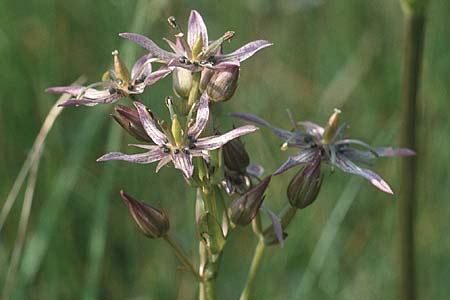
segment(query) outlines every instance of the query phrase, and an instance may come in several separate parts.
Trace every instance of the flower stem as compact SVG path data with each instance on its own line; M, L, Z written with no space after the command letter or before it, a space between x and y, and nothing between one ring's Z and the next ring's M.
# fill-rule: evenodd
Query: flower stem
M249 300L254 298L250 298L251 296L254 283L256 276L257 273L261 264L261 263L265 248L265 245L263 237L260 237L259 241L255 249L254 255L251 264L249 272L244 289L241 294L240 298L238 299L243 300Z
M401 146L416 150L418 144L416 140L417 133L416 122L416 117L418 113L417 97L419 86L424 38L425 18L423 10L417 11L411 6L409 1L404 1L405 23L404 53L403 64L403 76L401 100ZM399 216L400 248L400 299L415 300L415 272L414 255L415 251L414 244L414 217L416 197L416 176L417 164L415 156L411 157L403 158L401 166L401 190L399 194L398 212Z
M197 72L192 74L193 80L191 89L189 95L188 100L188 104L189 108L192 107L192 106L197 100L199 89L200 75L202 74L199 72Z
M195 269L189 259L186 255L182 249L174 239L168 234L166 234L163 238L172 248L178 258L189 271L199 280L201 280L201 278L199 274Z

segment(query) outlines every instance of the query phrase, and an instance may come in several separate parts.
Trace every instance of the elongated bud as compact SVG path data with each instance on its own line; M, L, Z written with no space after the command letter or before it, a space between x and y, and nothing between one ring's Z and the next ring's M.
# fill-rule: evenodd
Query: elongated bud
M240 174L244 174L248 166L250 161L249 156L247 152L243 143L237 138L230 141L223 146L223 153L224 163L227 168L232 171L236 172Z
M146 236L150 238L159 238L165 235L168 231L170 227L168 218L164 211L161 211L143 203L126 194L122 189L120 193L123 200L127 206L133 220L142 233Z
M152 142L152 141L145 131L140 121L139 116L137 110L118 104L120 105L116 105L115 109L119 116L112 115L115 121L123 128L132 136L138 140L148 142Z
M292 206L300 209L304 208L312 203L316 199L321 187L322 181L320 166L320 157L318 156L314 161L305 167L301 170L292 178L287 190L287 196L289 201Z
M125 83L129 84L128 83L130 80L130 76L129 72L127 68L121 59L120 60L119 54L117 50L116 50L112 52L114 63L114 72L116 77L121 80Z
M262 181L257 185L241 196L233 201L229 209L230 214L232 222L239 225L244 226L248 225L255 217L259 210L262 203L264 199L264 194L271 180L271 176L268 176Z
M239 66L232 66L220 71L215 71L208 83L206 90L211 100L215 102L220 102L229 100L234 94L236 90L239 76Z
M339 116L341 112L339 109L335 109L334 112L331 117L330 117L326 127L325 128L323 136L323 142L326 144L330 142L334 137L337 131L339 124Z
M188 70L183 68L175 68L173 72L172 73L172 84L175 94L181 98L188 98L192 85L193 80L191 71Z

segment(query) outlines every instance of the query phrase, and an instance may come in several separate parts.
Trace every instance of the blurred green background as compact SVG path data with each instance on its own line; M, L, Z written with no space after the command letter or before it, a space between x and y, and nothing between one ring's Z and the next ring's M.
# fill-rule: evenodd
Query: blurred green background
M83 74L94 83L112 63L110 52L118 48L129 66L145 50L118 37L118 32L135 31L151 37L162 45L162 37L173 34L164 20L173 14L185 28L190 9L197 9L204 17L211 39L228 30L238 33L224 51L230 51L252 39L268 39L275 45L243 63L239 87L232 101L224 103L217 112L224 128L229 129L234 121L226 115L234 110L253 113L280 127L289 128L285 108L291 108L295 118L325 123L335 106L343 109L343 118L350 123L350 135L378 146L398 145L399 105L403 23L398 1L257 0L245 1L118 1L63 1L41 0L22 1L2 0L0 6L0 202L2 206L42 123L57 97L43 92L46 87L69 84ZM195 192L187 188L179 172L172 168L165 168L156 176L154 167L114 162L106 164L95 163L96 158L110 150L126 150L126 144L132 141L128 136L119 138L120 130L109 116L113 106L92 108L71 108L64 110L49 134L41 162L24 250L13 285L11 299L196 299L197 286L190 275L177 269L179 263L165 243L146 239L136 231L118 194L121 188L144 201L163 207L171 218L172 232L192 256L196 258L197 246L193 211ZM378 191L368 183L337 171L327 175L319 199L311 206L300 212L288 231L289 237L284 248L272 247L267 251L257 281L255 299L396 299L398 278L397 199ZM416 230L417 234L418 293L421 299L449 299L450 257L450 227L449 122L450 36L449 1L429 1L421 99L418 199ZM237 299L245 279L256 240L249 227L236 231L227 246L218 283L220 299ZM261 163L272 172L291 152L279 152L280 141L265 129L244 139L254 163ZM22 191L0 234L0 283L3 288L16 235L23 196ZM285 190L293 171L272 180L265 204L278 211L286 201ZM158 113L164 112L162 97L172 93L170 77L149 88L143 99ZM388 181L395 191L399 189L398 159L379 160L374 169Z

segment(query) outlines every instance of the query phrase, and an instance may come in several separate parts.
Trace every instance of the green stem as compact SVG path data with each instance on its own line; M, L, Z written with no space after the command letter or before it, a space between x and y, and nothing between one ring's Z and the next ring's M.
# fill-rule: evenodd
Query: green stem
M406 148L417 149L417 130L416 126L417 122L416 118L419 114L418 110L417 99L421 69L423 47L424 41L425 17L423 14L413 10L414 7L407 7L409 1L404 1L405 13L405 29L403 71L402 93L401 98L401 146ZM415 293L415 267L414 258L415 254L414 231L414 218L415 210L417 179L416 181L417 162L415 157L408 157L402 159L401 170L401 186L398 207L400 242L400 299L414 300L416 298Z
M182 249L178 244L170 235L166 234L163 238L171 247L174 251L176 255L178 258L189 271L190 271L200 282L201 278L199 274L195 269L190 261L190 260L186 255Z
M192 106L197 100L199 88L200 78L201 73L199 72L197 72L192 74L193 78L192 86L189 95L188 100L188 104L189 108L192 107Z
M249 300L254 298L250 298L256 277L256 275L260 267L265 248L265 243L263 238L261 237L255 249L254 255L252 261L246 283L244 288L239 299L242 300Z

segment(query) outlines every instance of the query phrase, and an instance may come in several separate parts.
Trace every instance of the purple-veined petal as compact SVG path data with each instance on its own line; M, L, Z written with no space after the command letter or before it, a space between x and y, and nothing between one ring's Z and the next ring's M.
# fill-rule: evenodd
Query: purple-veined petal
M128 146L136 147L138 148L152 150L156 148L159 148L159 146L147 144L128 144Z
M186 56L185 51L179 37L176 37L177 41L178 42L174 43L168 39L164 38L163 39L169 46L174 52L177 56Z
M166 141L166 136L159 130L157 128L149 113L146 108L142 103L135 101L133 103L136 108L138 112L141 123L143 125L144 129L148 135L153 141L155 144L159 145L163 145Z
M209 163L210 161L210 156L207 151L201 150L192 149L191 151L190 149L190 153L192 157L202 157L205 161Z
M161 68L154 72L150 74L146 78L144 82L144 85L147 86L154 84L154 83L163 78L167 76L171 71L169 68L165 67L161 67Z
M410 149L406 148L400 148L384 147L380 147L373 150L381 157L385 157L400 156L400 157L405 156L412 156L416 155L416 152Z
M339 168L345 172L361 176L369 181L369 182L380 190L389 194L393 194L393 192L389 185L377 174L370 170L359 167L347 158L342 155L338 154L336 157L336 161L335 165Z
M131 72L131 77L133 81L137 81L140 77L144 78L148 76L151 73L152 69L151 65L152 64L147 61L153 56L150 54L146 54L139 58L133 66Z
M242 126L232 130L222 135L218 135L209 137L201 138L195 142L195 149L200 150L214 150L219 148L225 144L229 141L236 138L258 130L258 128L254 126L250 125L245 125L247 126Z
M196 10L192 10L189 19L188 23L187 38L188 43L191 48L192 49L194 45L201 35L202 39L204 48L206 48L208 44L208 38L207 29L202 17Z
M351 160L356 162L361 163L368 165L370 165L371 161L372 160L378 157L377 154L371 151L360 150L351 148L346 148L346 145L344 148L340 149L337 150L337 152Z
M72 86L67 86L55 87L51 87L46 89L45 92L50 93L65 93L69 94L73 96L77 96L85 87L78 85L74 85Z
M266 121L260 118L250 114L237 112L231 114L231 116L263 126L268 128L277 135L286 141L289 141L289 144L298 145L306 145L305 141L304 143L305 134L298 132L292 132L275 127L271 125Z
M217 57L216 60L217 63L220 63L224 61L230 61L237 60L241 62L247 59L252 56L257 52L262 49L270 46L273 45L272 43L264 40L258 40L246 44L240 48L233 52L228 54Z
M155 172L158 173L161 168L171 161L172 161L172 159L170 155L167 155L158 162Z
M123 95L116 93L115 93L102 98L94 99L89 99L85 98L81 99L69 99L57 105L59 106L94 106L98 104L108 104L113 103L122 98L124 96Z
M317 154L317 151L321 151L320 150L316 148L314 149L303 149L299 151L296 155L288 158L273 174L274 176L278 175L295 166L301 164L306 164L311 162Z
M177 169L181 170L186 178L190 178L192 176L194 167L192 163L192 156L188 154L181 152L174 154L172 151L171 155L172 161L174 165Z
M120 33L119 35L120 37L128 39L134 42L148 50L151 54L167 62L176 57L176 55L175 54L162 49L154 42L150 39L142 35L133 33Z
M130 155L118 152L114 152L108 153L97 159L97 162L115 160L127 161L127 162L143 164L148 164L162 159L169 154L164 153L160 148L155 146L155 148L147 152L136 154L132 154Z
M262 165L256 164L251 164L246 168L246 172L251 175L255 177L259 178L263 175L264 171L264 167Z
M352 144L358 145L366 148L370 150L375 152L374 148L370 145L362 141L354 139L344 139L336 142L335 145L339 145Z
M302 121L297 123L302 126L303 126L308 134L315 136L319 138L322 138L324 132L324 128L312 122L308 121Z
M206 91L205 91L200 98L198 104L198 106L196 114L196 120L193 126L189 128L188 133L188 135L192 136L195 139L199 138L198 137L203 131L207 123L209 116L209 100Z

